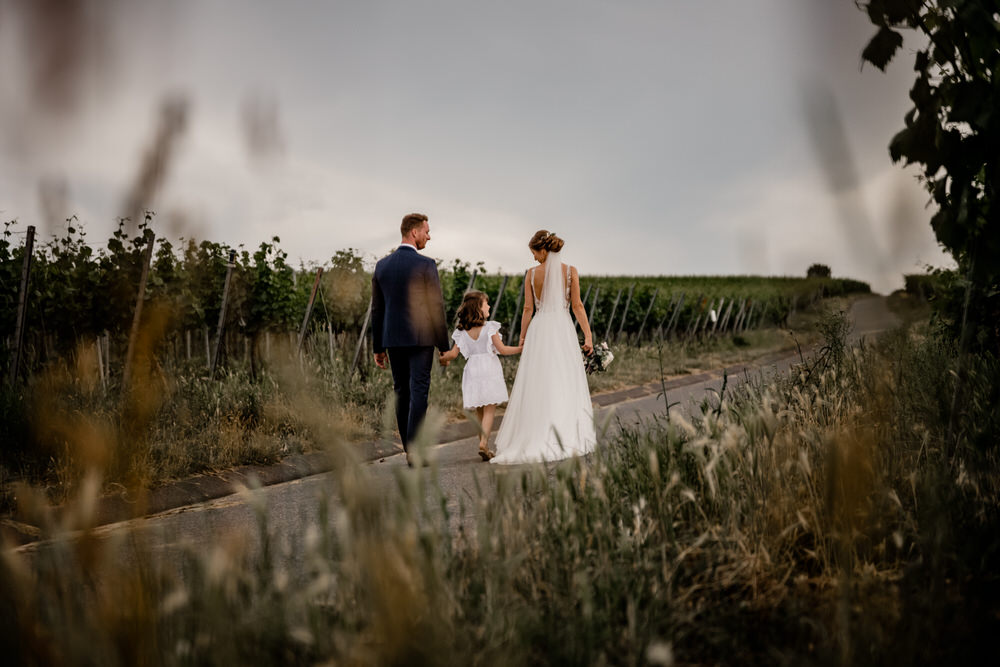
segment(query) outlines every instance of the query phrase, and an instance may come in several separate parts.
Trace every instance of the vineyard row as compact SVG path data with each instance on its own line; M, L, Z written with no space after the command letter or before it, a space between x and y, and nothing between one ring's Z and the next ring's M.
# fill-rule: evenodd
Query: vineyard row
M31 372L49 361L91 346L109 376L113 358L126 375L140 331L156 330L159 356L168 355L179 361L203 358L210 372L220 361L246 359L253 364L271 357L271 340L286 341L291 349L353 364L369 356L368 325L371 275L362 256L353 249L337 251L324 267L293 269L276 236L253 252L207 241L183 241L178 250L168 240L155 238L148 221L129 234L123 223L104 247L94 251L82 231L69 226L66 235L34 249L27 242L14 246L9 222L0 241L0 335L7 343L2 353L4 369ZM744 330L784 323L791 313L824 297L869 291L867 284L847 279L735 277L609 277L582 275L581 289L596 341L634 342L655 337L683 337L737 334ZM481 266L458 260L439 268L448 317L451 321L466 289L483 290L493 302L493 318L503 323L506 338L516 338L524 295L522 275L486 274Z

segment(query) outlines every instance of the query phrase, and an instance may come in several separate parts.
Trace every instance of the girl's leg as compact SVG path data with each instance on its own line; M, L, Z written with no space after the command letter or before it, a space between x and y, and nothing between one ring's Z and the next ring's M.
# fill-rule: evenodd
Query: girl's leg
M479 437L479 454L484 461L489 460L487 443L488 439L488 432L487 427L484 422L485 414L485 407L476 407L476 413L481 430ZM492 416L489 421L492 423Z
M484 411L484 407L476 407L476 414L479 424L478 424L482 430L486 430L483 427ZM480 449L484 449L485 445L482 433L481 431L479 437L480 445Z
M483 413L481 417L481 421L483 433L481 437L481 447L488 450L488 442L490 433L492 429L495 414L496 406L492 404L482 407Z

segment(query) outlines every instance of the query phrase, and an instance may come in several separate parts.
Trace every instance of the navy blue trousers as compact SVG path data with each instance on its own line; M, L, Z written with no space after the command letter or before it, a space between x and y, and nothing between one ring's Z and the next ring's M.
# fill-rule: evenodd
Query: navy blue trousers
M404 451L408 451L408 445L416 436L418 430L426 415L431 376L434 359L434 348L430 346L424 347L387 348L396 399L396 413L397 423Z

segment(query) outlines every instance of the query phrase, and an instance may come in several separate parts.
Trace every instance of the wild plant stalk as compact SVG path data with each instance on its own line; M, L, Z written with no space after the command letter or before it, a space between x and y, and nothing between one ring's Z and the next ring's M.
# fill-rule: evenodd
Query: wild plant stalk
M396 494L380 494L341 446L333 448L332 498L300 547L304 569L283 574L277 559L222 542L184 556L182 580L171 574L177 568L138 548L139 572L95 565L114 561L114 551L100 540L60 541L47 568L8 553L0 569L7 612L0 640L20 662L42 661L123 663L139 659L160 664L248 661L494 665L509 664L635 664L671 655L683 662L791 663L964 661L986 647L996 622L989 592L999 587L1000 480L995 452L962 448L964 477L951 476L946 445L947 405L951 394L936 374L953 360L954 349L898 332L879 345L848 351L824 370L734 388L718 406L668 421L665 414L607 439L589 459L490 473L469 499L478 515L474 531L452 532L467 523L452 515L430 469L401 472ZM970 373L970 409L958 422L964 434L988 439L1000 433L989 399L1000 381L1000 363L986 359ZM285 380L310 429L327 432L313 396ZM261 508L258 539L268 544L268 527ZM78 506L85 507L97 486L89 485Z

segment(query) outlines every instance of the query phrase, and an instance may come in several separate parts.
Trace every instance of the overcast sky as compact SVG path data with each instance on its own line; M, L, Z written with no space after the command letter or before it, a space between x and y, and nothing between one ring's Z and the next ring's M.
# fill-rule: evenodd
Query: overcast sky
M38 18L17 10L22 0L0 0L0 216L54 234L64 213L77 213L93 242L107 239L154 138L164 98L188 99L188 119L151 201L157 232L253 246L278 234L292 259L323 263L338 249L356 247L372 261L398 243L398 220L410 210L431 216L430 256L484 261L489 270L520 271L531 262L525 243L536 229L552 229L567 241L566 251L586 274L803 274L812 262L829 264L835 275L861 278L883 293L902 285L902 273L947 263L928 226L927 197L910 171L890 163L886 145L902 124L912 80L912 44L886 74L860 64L860 52L874 30L851 0L617 0L268 2L261 0L157 3L116 0L83 2L66 34L72 35L72 82L55 102L39 90L38 77L48 61L37 45Z

